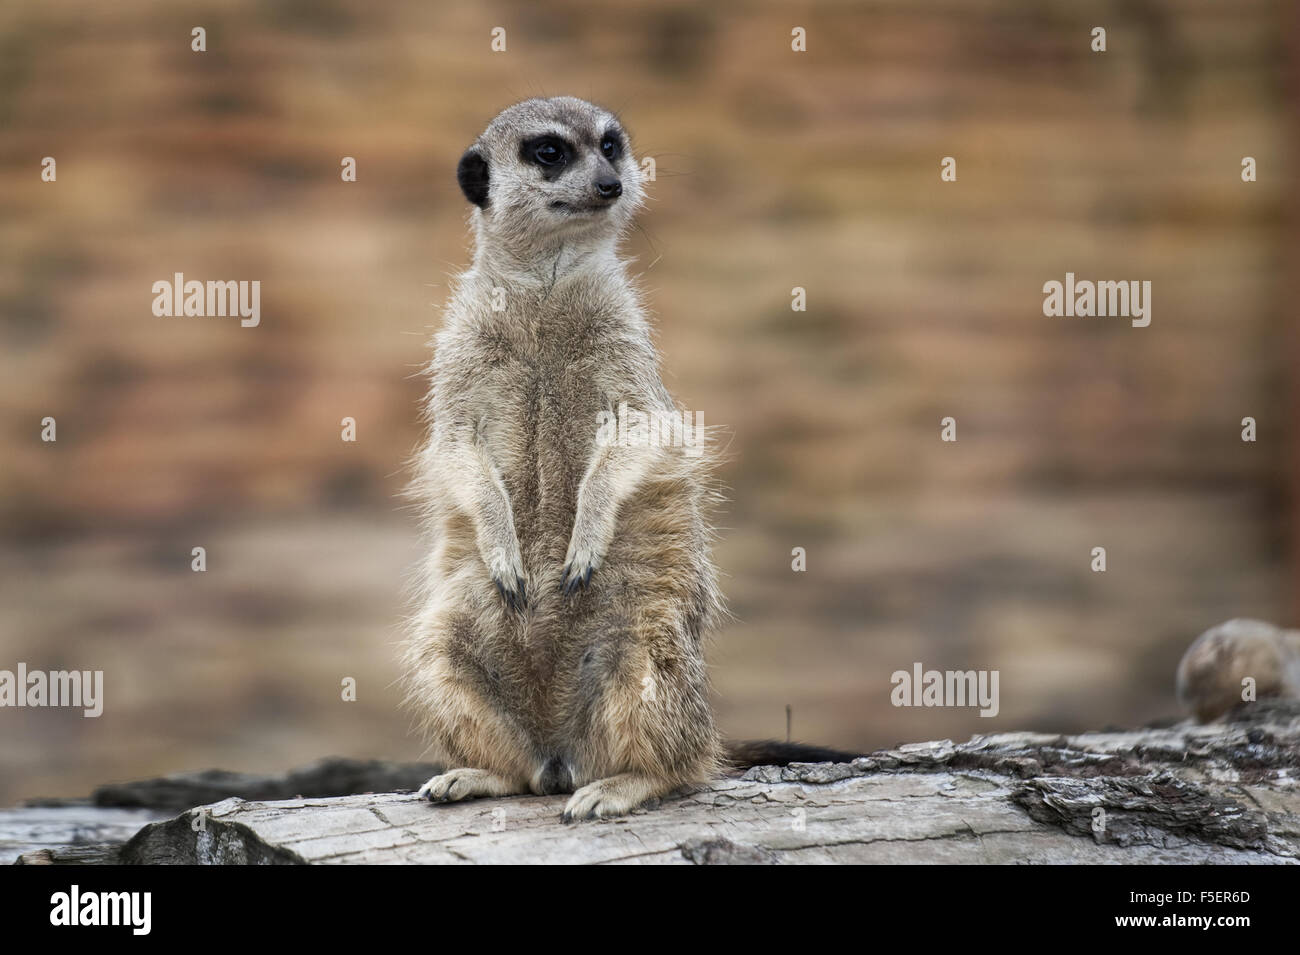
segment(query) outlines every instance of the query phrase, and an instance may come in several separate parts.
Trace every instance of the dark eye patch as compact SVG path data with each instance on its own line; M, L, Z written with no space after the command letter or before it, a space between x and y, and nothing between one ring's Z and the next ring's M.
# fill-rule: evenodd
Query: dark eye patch
M562 138L552 135L527 138L522 141L520 154L522 160L541 168L545 177L553 180L564 170L573 155L572 146Z
M609 162L614 162L621 158L624 152L623 137L621 131L616 127L609 127L600 141L600 152Z

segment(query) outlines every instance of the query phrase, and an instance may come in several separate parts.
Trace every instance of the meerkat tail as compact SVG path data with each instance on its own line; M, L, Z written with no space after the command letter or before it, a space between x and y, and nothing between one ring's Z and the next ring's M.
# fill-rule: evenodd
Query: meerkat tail
M864 754L843 751L809 744L761 740L725 741L724 750L727 761L735 768L746 768L765 765L784 766L794 762L816 763L821 762L849 762Z

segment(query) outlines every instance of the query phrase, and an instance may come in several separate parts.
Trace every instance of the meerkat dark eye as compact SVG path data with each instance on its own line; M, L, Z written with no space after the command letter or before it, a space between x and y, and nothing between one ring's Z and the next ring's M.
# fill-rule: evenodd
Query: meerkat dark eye
M551 141L543 141L533 147L532 156L540 165L553 166L562 163L565 159L565 152L559 145Z
M617 139L612 136L607 135L603 140L600 147L602 155L608 160L613 161L619 158L622 152L621 145Z

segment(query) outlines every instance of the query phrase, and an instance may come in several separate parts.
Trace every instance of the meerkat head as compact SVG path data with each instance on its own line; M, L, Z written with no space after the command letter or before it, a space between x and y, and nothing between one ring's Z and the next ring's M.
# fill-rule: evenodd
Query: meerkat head
M578 242L595 244L614 240L629 224L643 200L641 173L631 151L627 134L612 113L573 96L528 100L511 106L497 115L460 160L456 176L466 198L477 207L475 217L480 239L522 250Z

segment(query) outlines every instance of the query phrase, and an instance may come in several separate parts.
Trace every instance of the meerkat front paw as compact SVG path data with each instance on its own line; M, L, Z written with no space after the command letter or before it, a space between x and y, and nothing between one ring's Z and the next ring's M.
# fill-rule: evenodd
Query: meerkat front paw
M600 567L600 557L590 548L582 546L575 541L570 546L563 571L561 585L564 594L569 597L578 590L587 588L594 571Z
M416 797L436 803L450 803L472 798L512 795L525 791L523 787L487 770L468 768L458 768L433 777L420 787Z
M524 612L528 606L525 585L523 578L517 576L513 584L506 583L500 578L494 576L493 581L499 594L510 610L519 613Z
M521 613L527 609L528 604L522 559L517 550L511 556L501 549L497 549L486 562L494 584L500 596L510 610Z
M562 589L565 596L571 596L580 589L586 588L596 567L592 562L579 560L572 563L566 563L561 582Z

